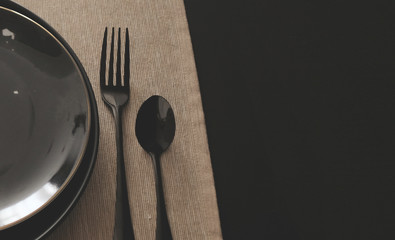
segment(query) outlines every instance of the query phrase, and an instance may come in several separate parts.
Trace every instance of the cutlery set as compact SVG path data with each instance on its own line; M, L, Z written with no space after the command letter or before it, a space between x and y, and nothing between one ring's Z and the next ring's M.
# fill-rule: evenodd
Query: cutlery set
M108 31L106 27L104 35L101 55L100 70L100 84L102 99L111 110L115 121L116 135L117 159L115 218L113 237L114 240L134 239L134 234L127 191L127 183L125 173L125 167L123 151L122 114L123 107L128 103L130 92L130 66L129 33L127 27L125 34L124 66L123 71L123 80L121 70L121 28L118 29L118 35L116 59L116 71L114 74L114 28L112 28L111 35L110 51L108 72L106 67L107 59L107 45ZM160 240L172 239L171 232L167 216L164 194L162 183L160 157L163 152L169 147L174 138L176 127L174 113L170 105L167 100L160 96L152 96L144 102L138 112L135 127L136 136L140 145L151 156L155 175L156 196L157 200L156 209L157 213L155 239Z

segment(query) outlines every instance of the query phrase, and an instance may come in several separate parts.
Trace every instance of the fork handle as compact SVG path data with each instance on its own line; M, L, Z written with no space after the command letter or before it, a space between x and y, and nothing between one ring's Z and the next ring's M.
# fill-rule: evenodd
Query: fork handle
M113 240L134 240L134 234L128 198L127 182L126 179L124 158L123 149L122 117L122 110L120 106L111 108L115 119L116 135L117 159L116 187L115 217L115 223L114 227Z

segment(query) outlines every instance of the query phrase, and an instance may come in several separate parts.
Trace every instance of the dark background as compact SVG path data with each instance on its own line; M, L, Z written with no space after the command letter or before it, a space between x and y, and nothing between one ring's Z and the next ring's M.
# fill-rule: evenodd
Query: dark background
M202 95L224 239L304 239L311 240L332 239L336 240L347 239L395 239L395 17L395 1L348 2L344 1L319 1L185 0L186 8Z

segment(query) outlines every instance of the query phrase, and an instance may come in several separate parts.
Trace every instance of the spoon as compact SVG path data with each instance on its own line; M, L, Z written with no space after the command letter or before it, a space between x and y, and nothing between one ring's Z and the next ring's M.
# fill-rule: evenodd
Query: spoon
M176 126L175 125L175 119L173 111L170 105L166 99L160 96L155 95L146 100L139 109L137 116L135 130L138 141L144 150L148 152L152 159L155 175L155 180L157 203L156 239L157 240L165 240L172 239L171 232L167 216L162 183L161 173L160 156L171 144L174 138Z

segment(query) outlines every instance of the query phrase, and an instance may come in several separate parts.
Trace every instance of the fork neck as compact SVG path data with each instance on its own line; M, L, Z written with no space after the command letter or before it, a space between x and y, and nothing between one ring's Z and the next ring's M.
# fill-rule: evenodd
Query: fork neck
M120 119L122 116L122 106L117 105L113 106L115 105L111 105L110 107L112 111L112 113L115 119Z
M111 106L112 111L115 121L116 138L117 154L118 163L124 164L123 163L123 157L124 159L123 152L123 147L122 120L122 107L120 106Z

